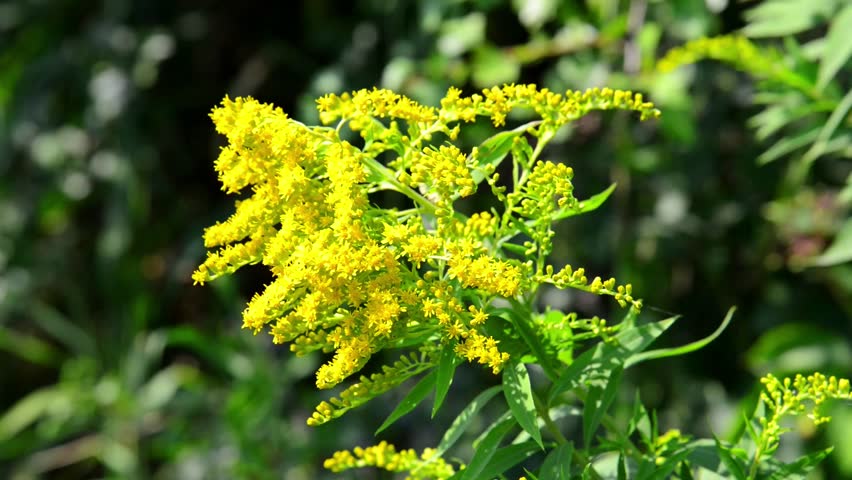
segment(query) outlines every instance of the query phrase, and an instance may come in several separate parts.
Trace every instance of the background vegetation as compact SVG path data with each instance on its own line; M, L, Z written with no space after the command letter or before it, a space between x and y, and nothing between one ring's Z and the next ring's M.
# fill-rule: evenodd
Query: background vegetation
M373 443L372 433L403 391L321 428L309 429L304 422L320 399L311 375L320 358L299 359L240 328L244 301L268 279L261 268L199 288L188 277L203 257L202 228L228 216L232 200L219 191L211 164L221 144L206 114L225 95L249 95L277 105L305 123L317 122L313 99L324 93L381 85L433 104L454 84L468 91L505 82L534 83L558 90L605 86L643 91L664 111L660 121L638 123L620 114L590 115L574 126L544 157L569 163L578 174L577 197L586 197L617 181L618 189L600 211L563 225L552 262L582 264L597 275L630 281L648 306L684 315L666 339L674 345L707 336L732 304L739 306L733 325L709 347L682 359L644 364L628 376L648 406L658 409L661 425L703 435L740 429L739 407L754 400L757 376L816 371L849 377L852 370L852 264L820 256L849 229L850 121L842 112L834 141L803 167L808 148L758 162L772 146L823 125L834 109L769 109L784 104L759 77L710 61L662 75L653 66L670 48L702 36L743 30L802 70L819 62L842 2L777 0L758 5L721 0L629 1L485 0L238 2L16 0L0 3L0 446L0 478L326 478L320 462L337 449ZM450 416L494 378L474 367L463 367L433 430L426 410L413 413L382 435L402 447L434 446ZM835 451L818 475L852 479L852 409L839 404L829 428L785 437L782 457L835 444ZM553 291L541 302L606 317L609 306L594 297ZM844 96L851 82L847 54L826 91ZM822 81L816 65L804 78Z

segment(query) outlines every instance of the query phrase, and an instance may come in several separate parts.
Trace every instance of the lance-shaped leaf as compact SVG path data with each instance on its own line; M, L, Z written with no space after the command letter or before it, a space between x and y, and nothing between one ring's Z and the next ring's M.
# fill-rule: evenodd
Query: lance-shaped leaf
M495 386L487 389L475 397L462 411L453 422L450 427L445 433L436 450L434 457L439 457L449 449L462 435L481 408L491 400L495 395L501 391L501 386Z
M552 387L548 400L548 404L552 404L556 397L565 391L573 389L593 377L599 378L607 376L617 368L623 366L629 357L643 351L647 347L676 321L677 317L673 317L668 319L625 329L616 335L613 343L600 343L580 355L562 374Z
M432 372L419 381L399 404L378 429L375 433L377 434L384 430L391 425L397 420L412 410L430 393L436 382L436 373Z
M544 449L539 429L537 425L537 416L529 376L526 366L520 362L513 362L503 370L503 387L504 395L514 418L542 449Z
M497 167L505 158L512 149L515 139L519 137L532 128L541 123L541 121L531 121L512 130L500 132L484 141L477 149L476 162L476 167L471 173L472 177L476 184L482 183L486 176L486 171Z
M444 400L451 384L454 374L456 368L459 363L458 357L455 353L453 346L448 344L443 347L436 372L435 397L431 416L434 417Z

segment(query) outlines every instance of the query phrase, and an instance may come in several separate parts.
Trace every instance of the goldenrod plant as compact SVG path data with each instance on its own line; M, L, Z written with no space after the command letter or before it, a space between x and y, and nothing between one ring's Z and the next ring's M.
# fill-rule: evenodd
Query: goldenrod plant
M244 328L267 334L299 356L321 351L329 359L315 371L316 387L326 389L347 384L339 395L319 404L306 423L320 426L413 379L419 380L377 431L381 432L434 393L433 417L447 396L457 367L465 361L480 365L503 382L482 392L457 417L437 447L418 453L381 442L374 446L335 453L324 465L333 472L366 466L407 473L408 478L503 478L511 472L531 478L692 478L700 469L744 479L807 470L815 456L788 465L768 460L784 430L777 423L782 416L802 413L804 399L820 404L827 398L850 399L849 382L817 376L781 382L767 376L764 413L750 423L753 438L740 446L692 438L674 429L660 435L655 418L637 400L631 419L611 415L624 369L645 361L684 354L702 348L727 326L733 309L711 337L681 347L647 351L647 347L677 320L639 322L642 303L629 284L602 278L570 265L558 269L547 262L554 245L554 222L597 210L616 185L586 199L575 198L572 167L544 157L545 148L561 128L594 110L628 110L649 121L661 113L639 93L604 88L558 93L531 85L510 84L466 96L453 87L435 108L385 89L374 89L321 97L316 101L323 126L305 126L280 110L251 98L227 98L210 114L219 132L228 138L215 165L224 191L242 195L232 216L204 231L205 246L213 250L192 276L199 285L253 263L269 268L273 280L251 299L243 314ZM626 311L621 321L579 318L576 313L537 309L540 288L546 285L609 297ZM501 396L506 406L478 438L474 455L463 462L448 454L484 407ZM469 150L457 144L458 133L484 117L499 131ZM398 360L369 375L359 373L379 352L398 351ZM475 195L491 196L495 207L465 214L465 199ZM378 204L376 194L385 190L401 195L406 204L392 208ZM543 382L531 382L530 366Z

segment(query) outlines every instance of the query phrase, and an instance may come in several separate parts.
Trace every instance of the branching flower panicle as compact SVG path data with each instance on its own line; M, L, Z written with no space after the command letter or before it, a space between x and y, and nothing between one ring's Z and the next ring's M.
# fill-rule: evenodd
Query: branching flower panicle
M573 193L573 169L563 163L539 160L538 156L560 127L593 110L636 110L643 119L660 115L653 105L634 92L603 89L557 93L531 85L503 85L467 97L451 87L439 108L424 106L403 95L379 88L323 97L316 101L322 123L334 126L307 126L291 119L279 109L250 98L225 99L211 114L217 130L229 140L214 165L226 193L244 193L231 217L206 229L204 243L211 251L192 277L197 284L206 282L250 264L264 264L272 274L272 280L250 300L243 314L244 327L256 333L267 330L275 343L287 343L298 356L319 351L331 356L315 373L318 388L332 388L362 369L376 352L401 345L417 348L429 358L405 360L349 387L339 397L320 405L309 423L315 426L330 420L435 365L428 353L448 346L458 357L500 372L511 358L489 331L490 324L505 321L494 314L494 299L530 302L542 282L614 296L621 305L641 306L628 287L615 287L615 280L588 284L583 274L556 274L545 266L555 220L584 211ZM482 117L501 127L514 109L532 110L540 119L489 140L468 151L454 143L465 124ZM456 210L454 202L475 192L486 181L504 207L467 216ZM395 190L411 200L411 209L396 211L371 205L369 194L382 190ZM517 174L510 187L498 186L497 166L505 159L512 161ZM341 138L341 129L347 127L361 136L363 143L356 145ZM515 245L513 239L531 233L531 245Z
M830 418L822 413L825 402L830 399L852 400L852 392L849 379L838 379L833 376L827 377L819 372L806 377L798 373L794 378L779 379L771 374L764 376L761 381L765 388L761 393L760 398L767 410L765 416L759 419L762 428L758 444L759 448L757 456L774 452L777 448L781 437L787 430L781 426L781 420L787 416L805 415L817 425L828 422Z
M382 440L378 445L364 448L358 446L351 452L346 450L337 452L330 458L325 461L324 467L334 472L339 472L354 468L360 468L369 466L376 467L392 472L407 472L406 480L446 479L455 474L455 469L440 458L434 458L435 450L426 448L420 456L412 449L397 451L394 446Z

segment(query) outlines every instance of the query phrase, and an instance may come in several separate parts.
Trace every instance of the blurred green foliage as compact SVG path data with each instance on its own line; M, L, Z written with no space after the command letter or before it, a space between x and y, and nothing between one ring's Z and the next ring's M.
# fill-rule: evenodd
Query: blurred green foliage
M849 7L838 1L769 0L755 5L716 0L632 1L478 0L255 2L214 2L15 0L0 3L0 385L0 475L4 478L324 478L321 462L331 451L366 442L387 412L370 410L314 430L303 423L321 397L309 376L318 358L298 359L239 329L239 315L247 295L268 279L261 271L205 289L193 287L188 276L204 256L199 231L227 213L230 200L218 192L211 165L220 144L206 115L223 95L250 95L281 106L299 120L315 123L314 97L376 84L433 105L452 84L469 91L500 82L536 83L558 91L604 85L645 92L664 112L659 123L638 125L619 114L586 117L544 153L546 158L567 162L587 181L576 188L584 198L617 181L619 187L601 211L565 225L555 246L553 263L583 263L600 275L629 280L649 306L685 315L671 341L680 344L706 336L731 304L739 306L736 322L707 349L677 362L655 361L628 376L665 425L704 435L736 428L739 406L754 401L755 376L816 370L847 376L852 369L852 267L850 263L850 128ZM700 37L741 30L762 47L777 49L782 61L835 103L827 104L718 63L704 62L661 75L653 65L671 48ZM829 429L782 445L791 456L835 444L836 451L822 467L824 478L852 478L852 413L839 407ZM425 410L387 432L400 444L419 448L437 443ZM445 411L456 411L494 378L472 370L450 390ZM543 295L542 302L595 315L607 312L595 297L553 292Z

